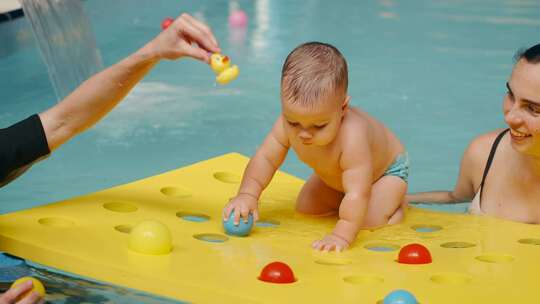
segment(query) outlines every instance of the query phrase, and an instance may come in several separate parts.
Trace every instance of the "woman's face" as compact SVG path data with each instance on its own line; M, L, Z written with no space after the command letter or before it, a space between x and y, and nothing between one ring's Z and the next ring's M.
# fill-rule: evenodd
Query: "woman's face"
M525 59L521 59L517 63L514 68L507 84L508 91L504 99L503 108L505 121L508 125L510 129L511 141L512 147L518 152L537 157L540 157L540 63L529 63Z

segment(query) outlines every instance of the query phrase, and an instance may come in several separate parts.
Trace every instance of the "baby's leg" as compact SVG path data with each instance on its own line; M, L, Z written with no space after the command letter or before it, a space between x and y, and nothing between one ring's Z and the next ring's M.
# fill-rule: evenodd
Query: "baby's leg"
M320 216L325 216L337 214L341 201L343 197L343 193L333 189L328 186L314 173L304 185L297 199L296 211L306 214Z
M405 195L407 191L407 184L400 177L387 175L382 177L372 185L371 198L368 207L367 213L364 219L363 227L374 227L391 224L395 224L400 222L404 219L405 199Z

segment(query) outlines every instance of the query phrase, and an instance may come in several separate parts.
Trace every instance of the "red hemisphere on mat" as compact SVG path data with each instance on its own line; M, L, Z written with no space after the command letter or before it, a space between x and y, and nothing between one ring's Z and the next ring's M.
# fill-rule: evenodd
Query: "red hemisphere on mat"
M412 243L402 247L399 253L398 258L398 262L404 264L428 264L432 262L432 258L430 253L428 249L424 246L416 243Z
M294 274L291 268L286 264L282 262L277 261L266 265L262 270L260 275L258 279L262 281L273 283L292 283L296 281Z

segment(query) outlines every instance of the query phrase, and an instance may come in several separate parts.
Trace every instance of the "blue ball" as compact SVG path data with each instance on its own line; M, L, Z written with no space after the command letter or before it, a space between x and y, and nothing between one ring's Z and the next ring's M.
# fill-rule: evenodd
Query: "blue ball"
M234 225L234 212L231 212L228 219L225 221L223 221L223 226L226 233L226 234L235 236L239 236L241 237L249 235L253 226L253 215L249 214L247 223L245 223L244 218L240 218L239 224L238 225Z
M399 289L401 290L395 290L388 294L384 299L383 304L416 304L418 303L414 295L409 292L405 290Z

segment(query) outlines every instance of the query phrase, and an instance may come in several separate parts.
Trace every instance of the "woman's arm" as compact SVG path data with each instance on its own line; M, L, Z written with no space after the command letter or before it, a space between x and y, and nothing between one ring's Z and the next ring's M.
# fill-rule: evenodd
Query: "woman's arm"
M46 136L50 151L54 150L73 137L95 124L114 108L147 73L162 59L176 59L188 56L209 63L209 57L208 52L219 52L218 44L211 31L208 27L187 14L183 14L178 18L164 31L143 47L128 57L91 77L82 84L66 98L51 108L39 114ZM191 42L197 43L194 46Z
M408 194L406 198L408 202L439 204L453 204L471 201L474 197L476 193L484 166L488 156L490 148L494 138L493 134L497 134L497 131L476 137L469 145L463 155L461 162L460 171L454 189L450 191L433 191Z

